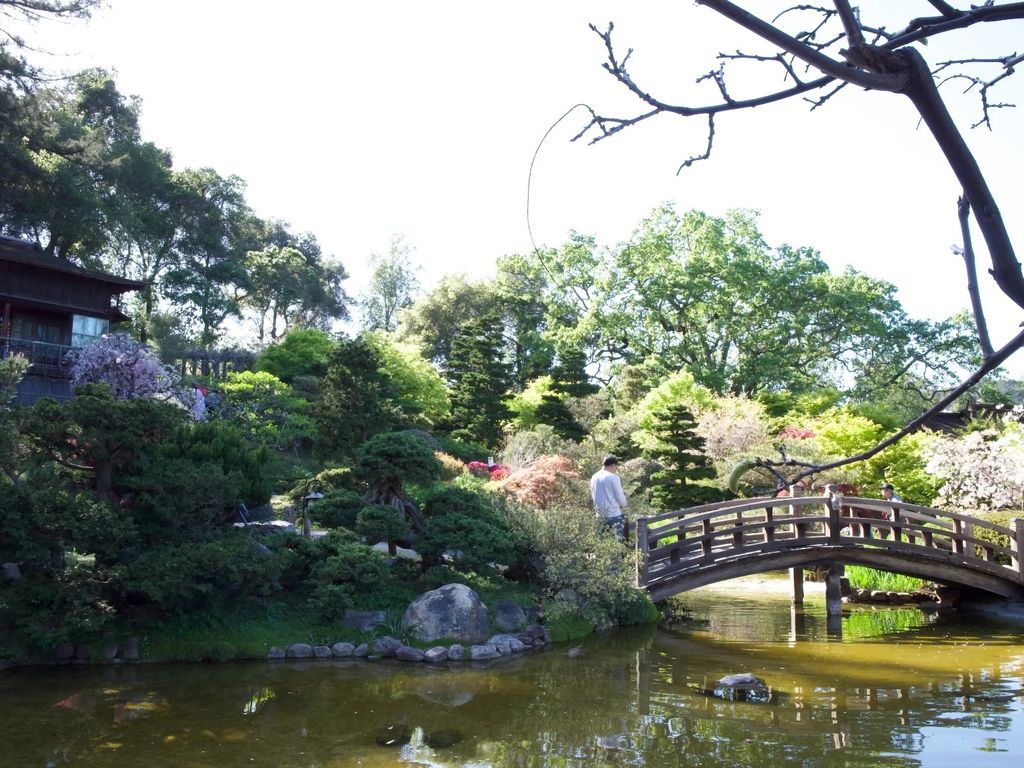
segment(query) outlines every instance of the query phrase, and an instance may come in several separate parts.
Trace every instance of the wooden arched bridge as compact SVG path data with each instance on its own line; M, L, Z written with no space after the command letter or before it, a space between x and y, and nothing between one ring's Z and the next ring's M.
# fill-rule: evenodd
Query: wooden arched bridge
M1018 598L1024 595L1024 520L1016 519L1012 529L966 515L905 503L830 493L823 496L753 498L720 502L636 520L637 582L656 600L720 581L775 570L855 564ZM999 543L999 535L1007 538L1009 546ZM838 604L838 592L827 602Z

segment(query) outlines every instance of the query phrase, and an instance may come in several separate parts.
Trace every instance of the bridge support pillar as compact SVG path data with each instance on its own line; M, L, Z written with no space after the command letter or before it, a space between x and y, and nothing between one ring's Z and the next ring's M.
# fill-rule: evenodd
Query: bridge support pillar
M826 577L826 610L827 616L842 616L841 588L841 580L845 572L845 567L841 564L835 564L829 568Z
M803 568L798 567L790 568L791 592L791 599L792 605L799 606L803 606L804 596L804 591Z

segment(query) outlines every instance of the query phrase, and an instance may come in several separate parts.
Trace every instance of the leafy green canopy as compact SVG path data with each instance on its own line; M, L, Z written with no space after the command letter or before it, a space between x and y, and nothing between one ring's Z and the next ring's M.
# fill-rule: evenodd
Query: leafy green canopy
M288 332L279 342L268 347L260 353L255 366L257 371L265 371L288 383L293 382L297 377L308 376L323 376L326 371L330 356L336 344L335 340L327 332L315 329L297 328Z
M695 210L682 215L664 205L642 222L628 243L603 250L593 239L576 235L564 247L517 258L518 269L534 277L546 310L546 335L562 345L587 349L591 357L605 362L657 360L664 371L687 369L703 385L718 393L801 392L829 383L866 395L889 386L909 370L932 381L944 381L970 359L975 342L961 318L934 324L910 319L898 302L893 284L849 270L836 275L812 248L768 247L757 228L756 213L732 210L720 219Z

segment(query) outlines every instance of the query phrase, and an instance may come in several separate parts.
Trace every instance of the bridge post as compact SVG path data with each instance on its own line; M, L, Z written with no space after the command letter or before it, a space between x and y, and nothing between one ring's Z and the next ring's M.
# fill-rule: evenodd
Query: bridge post
M1010 542L1012 566L1016 569L1019 580L1024 584L1024 519L1018 518L1013 519L1014 534Z
M793 606L802 606L804 598L804 589L803 568L798 567L790 568L791 592L791 601Z
M803 568L795 567L790 569L791 593L791 601L793 606L802 606L804 601L804 575ZM805 525L794 523L793 530L794 538L798 539L803 537ZM802 486L795 484L789 486L790 499L800 495ZM801 510L791 503L789 509L789 516L792 521L801 514Z
M829 567L826 577L826 612L827 616L841 616L842 612L841 591L841 581L844 571L844 565L837 563Z
M842 506L842 495L838 492L833 492L830 494L829 505L828 538L830 544L839 544L841 527L840 520L840 514Z
M636 584L638 588L642 588L646 586L647 581L646 576L646 572L649 554L649 542L647 526L647 521L645 517L640 517L635 521L636 549Z

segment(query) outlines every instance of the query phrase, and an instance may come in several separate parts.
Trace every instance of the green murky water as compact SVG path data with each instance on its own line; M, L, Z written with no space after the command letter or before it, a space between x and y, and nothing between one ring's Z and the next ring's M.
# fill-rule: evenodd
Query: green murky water
M0 673L0 766L272 766L276 768L418 765L453 766L949 766L953 768L1024 765L1024 629L925 616L913 610L856 610L830 629L813 598L802 614L792 614L785 594L738 596L705 592L687 596L695 621L669 629L617 632L585 639L577 659L559 648L486 666L429 667L395 662L343 662L82 668ZM770 702L729 701L707 694L721 675L750 671L771 686Z

